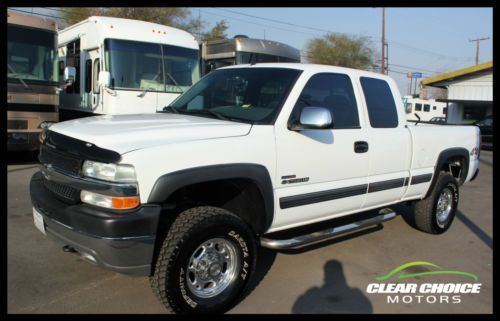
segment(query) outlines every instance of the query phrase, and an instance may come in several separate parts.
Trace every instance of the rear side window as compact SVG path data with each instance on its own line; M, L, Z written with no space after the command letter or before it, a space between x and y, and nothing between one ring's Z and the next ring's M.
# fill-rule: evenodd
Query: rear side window
M429 112L430 110L430 105L426 104L424 104L424 112Z
M418 103L416 103L415 106L415 111L422 111L422 104Z
M361 77L360 80L367 105L370 123L372 128L394 128L398 126L398 118L397 111L393 95L387 82L384 80L366 77Z

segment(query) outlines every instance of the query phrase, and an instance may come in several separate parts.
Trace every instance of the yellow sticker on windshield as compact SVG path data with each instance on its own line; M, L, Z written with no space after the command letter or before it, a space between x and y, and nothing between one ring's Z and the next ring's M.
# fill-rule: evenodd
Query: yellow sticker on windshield
M240 106L243 108L249 108L251 104L244 104Z

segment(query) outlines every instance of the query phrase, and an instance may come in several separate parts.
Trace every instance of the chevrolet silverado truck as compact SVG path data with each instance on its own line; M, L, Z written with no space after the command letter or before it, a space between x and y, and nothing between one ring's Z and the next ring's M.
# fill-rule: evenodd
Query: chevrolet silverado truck
M391 219L396 215L385 208L397 203L414 203L414 226L427 233L438 234L445 232L452 224L459 199L459 186L477 177L480 141L479 130L473 126L446 126L407 123L404 108L395 82L388 76L364 71L323 65L281 63L233 66L212 71L159 113L138 115L96 116L54 124L40 135L40 170L31 178L30 189L35 226L45 234L61 242L64 251L79 255L84 260L121 273L148 276L153 291L164 306L172 312L224 312L238 303L248 290L256 267L259 247L281 250L303 246ZM365 216L360 214L377 211L377 215Z

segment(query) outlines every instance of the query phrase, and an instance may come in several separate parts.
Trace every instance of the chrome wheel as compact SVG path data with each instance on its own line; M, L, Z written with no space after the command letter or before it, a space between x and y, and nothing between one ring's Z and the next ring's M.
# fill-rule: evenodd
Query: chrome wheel
M190 258L187 265L187 280L188 287L193 294L201 298L211 298L221 293L236 279L239 268L239 253L231 242L223 238L214 238L206 241L199 245L193 253Z
M452 192L449 188L445 188L441 193L438 199L436 211L437 225L443 228L447 220L452 209L453 201L453 196Z

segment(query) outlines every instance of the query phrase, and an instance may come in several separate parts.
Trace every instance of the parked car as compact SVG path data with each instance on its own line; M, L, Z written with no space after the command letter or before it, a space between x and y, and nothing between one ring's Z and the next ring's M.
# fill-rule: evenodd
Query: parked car
M160 113L137 115L106 115L63 122L53 125L41 135L40 170L31 178L30 189L35 225L44 233L61 241L65 250L93 263L118 272L149 276L153 292L167 309L176 312L224 312L238 302L254 274L259 246L275 249L287 249L302 246L394 218L396 213L384 211L375 217L354 214L403 202L415 203L414 220L417 227L426 233L439 234L448 230L455 216L459 197L459 186L474 179L478 174L479 129L472 126L420 126L407 122L397 85L390 77L376 73L332 66L290 63L267 63L226 67L210 72ZM343 225L306 233L302 227L310 228L340 217L344 220Z
M493 117L494 116L491 115L487 116L481 120L474 123L474 125L478 126L480 128L482 144L481 143L481 148L484 149L492 149L493 147Z
M431 123L446 123L446 118L444 117L432 117L430 120Z

